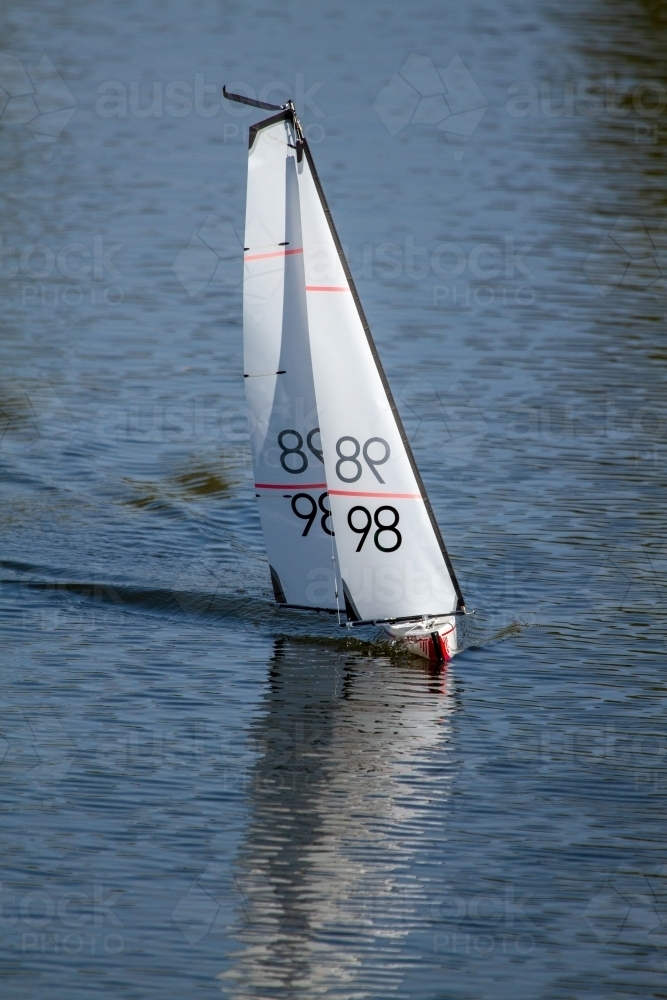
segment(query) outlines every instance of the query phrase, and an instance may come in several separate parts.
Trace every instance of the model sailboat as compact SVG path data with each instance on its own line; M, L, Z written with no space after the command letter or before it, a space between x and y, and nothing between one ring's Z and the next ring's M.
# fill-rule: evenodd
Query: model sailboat
M289 607L334 612L348 626L375 623L415 653L442 663L457 652L457 615L465 613L464 600L396 408L308 147L292 101L281 107L230 94L223 88L225 98L276 112L250 128L244 264L244 366L256 493L276 602Z

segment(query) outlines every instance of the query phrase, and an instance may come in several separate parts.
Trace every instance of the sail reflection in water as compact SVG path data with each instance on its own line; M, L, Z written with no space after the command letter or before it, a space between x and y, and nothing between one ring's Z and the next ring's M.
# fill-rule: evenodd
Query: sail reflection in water
M231 997L258 997L280 989L281 995L358 997L398 990L412 962L402 946L410 934L428 923L433 890L414 870L415 854L427 841L442 837L442 802L448 797L452 772L445 766L453 701L446 672L412 661L404 665L278 640L275 647L265 708L252 733L260 755L252 781L249 827L237 860L236 885L243 898L235 936L244 946L222 978ZM431 769L436 751L437 774Z

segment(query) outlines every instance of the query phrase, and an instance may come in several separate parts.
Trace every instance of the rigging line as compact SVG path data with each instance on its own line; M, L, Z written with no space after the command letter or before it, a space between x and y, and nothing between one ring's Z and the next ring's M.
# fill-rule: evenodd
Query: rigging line
M331 544L334 579L334 591L336 603L336 609L338 626L342 628L341 621L341 615L339 597L337 564L336 561L336 552L334 538L334 527L333 514L330 515L332 528L331 539ZM331 499L330 501L330 511L331 509Z

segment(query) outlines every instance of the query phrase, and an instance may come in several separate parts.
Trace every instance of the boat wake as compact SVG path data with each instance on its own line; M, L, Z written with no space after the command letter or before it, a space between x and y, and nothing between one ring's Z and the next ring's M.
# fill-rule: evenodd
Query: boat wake
M58 600L67 596L91 608L95 606L130 614L140 611L175 618L183 616L198 618L203 626L249 629L272 638L372 657L386 657L403 660L412 658L402 645L380 636L373 626L358 627L351 631L340 627L336 615L279 607L269 595L241 593L221 590L186 589L104 580L77 580L53 567L6 560L0 563L0 585L6 589L16 588L25 594L38 592ZM483 621L483 615L465 618L465 627L461 629L462 647L471 651L515 637L528 627L525 623L515 622L498 629Z
M23 593L38 592L60 599L66 594L91 606L104 606L122 613L131 613L136 610L174 617L185 615L198 617L203 625L221 625L231 628L252 629L271 637L331 643L342 649L366 650L373 655L386 655L392 648L392 643L374 640L375 631L372 627L356 630L354 635L342 634L335 614L280 608L269 595L254 594L217 590L172 588L98 579L94 580L74 579L53 567L6 560L0 563L0 585L5 588L16 588Z

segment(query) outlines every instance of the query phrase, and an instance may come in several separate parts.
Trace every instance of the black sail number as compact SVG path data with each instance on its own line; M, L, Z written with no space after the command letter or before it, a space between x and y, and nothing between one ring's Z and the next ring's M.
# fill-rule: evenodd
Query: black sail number
M348 436L343 436L338 441L336 445L336 451L339 457L336 466L336 473L338 478L344 482L349 483L354 483L360 479L363 471L361 464L358 459L360 451L360 444L354 437ZM346 444L351 443L353 450L351 454L347 454L342 450L343 444ZM353 467L354 471L352 475L345 474L344 469L345 465Z
M328 508L324 507L324 502L328 497L328 493L326 492L321 494L319 498L318 505L323 514L321 521L321 527L326 534L330 536L334 536L334 531L328 527L326 523L331 517L331 512L330 507Z
M320 434L320 428L316 427L307 434L306 442L309 449L318 459L322 463L324 462L322 449L316 447L313 443L313 439L315 436Z
M400 518L398 511L393 506L383 505L376 510L373 518L368 509L362 506L351 507L347 517L348 525L353 532L361 536L355 552L360 552L374 523L377 529L374 533L373 538L376 548L383 552L391 553L397 550L402 543L402 536L397 526ZM386 512L390 515L391 520L387 520ZM362 515L365 523L361 523L360 519ZM385 544L391 540L394 544ZM385 537L388 532L391 538ZM384 520L380 516L385 515Z
M281 466L287 473L294 474L300 474L304 472L308 466L308 458L302 450L303 446L303 437L299 432L293 429L285 429L278 434L278 444L281 449L280 462ZM289 436L297 440L296 446L288 446L284 440ZM287 460L289 456L294 456L294 460L299 466L295 468L292 464L288 465Z
M377 527L374 537L375 546L380 550L384 552L392 552L397 550L400 546L402 542L402 537L397 527L399 520L399 512L392 506L386 505L378 508L375 514L374 520ZM393 545L386 545L381 543L380 536L387 533L393 535L395 540ZM383 523L379 516L384 512L387 512L394 517L391 523Z
M378 507L373 516L365 506L357 505L349 510L347 517L348 525L352 531L361 537L355 552L360 552L374 525L376 529L373 535L373 541L376 548L383 552L390 553L395 551L402 545L402 535L398 528L400 517L398 510L389 504ZM291 508L296 517L306 523L301 537L307 537L320 511L321 513L320 523L323 531L330 536L334 536L333 528L327 525L331 517L330 506L324 506L329 497L328 492L321 493L317 501L311 494L300 492L291 497Z
M377 466L385 464L388 460L390 456L390 449L388 444L384 439L377 437L373 437L366 441L363 448L363 455L365 460L376 478L383 485L385 481L377 471ZM381 445L384 449L384 455L380 458L372 458L369 452L371 445ZM374 450L377 455L377 449Z
M336 448L338 459L336 466L336 473L338 478L345 483L353 483L359 480L363 472L363 467L359 459L360 452L377 481L384 485L385 481L376 468L387 463L391 453L389 443L380 437L372 437L365 442L362 449L359 441L351 436L343 436L337 441ZM382 455L378 455L378 445L383 449Z
M302 533L302 537L306 537L310 530L317 515L318 506L314 499L310 494L304 493L296 493L291 500L291 507L294 514L299 518L307 522L305 527ZM308 509L304 509L303 502L301 511L299 508L299 501L306 501L306 505Z
M322 513L321 522L321 526L324 532L330 536L334 536L334 531L329 528L326 523L331 517L331 512L329 508L325 507L325 501L328 497L328 493L324 492L319 497L317 503L312 495L305 493L298 493L293 496L291 500L291 507L294 514L300 519L307 522L305 527L302 533L302 537L306 537L309 533L317 516L318 508Z
M361 535L361 538L355 552L359 552L363 546L365 541L372 526L372 518L370 513L364 506L354 506L348 513L348 524L351 530L357 534ZM355 524L354 519L354 514L362 514L365 518L365 524L361 525L359 523Z
M288 428L278 433L278 444L281 450L280 461L281 466L287 473L295 475L303 473L308 467L308 457L303 449L304 445L304 438L297 430ZM313 443L314 436L320 433L319 427L315 427L306 435L306 444L309 450L319 461L323 463L323 451ZM288 456L294 456L288 465ZM288 443L291 435L291 442L296 441L295 445Z
M335 468L338 479L349 484L357 482L363 474L363 466L360 460L361 454L376 480L382 484L386 483L377 469L388 461L391 453L389 443L380 437L369 438L362 447L359 441L353 436L347 435L338 439L336 446L337 460ZM292 475L299 475L305 472L309 464L306 448L319 462L324 463L322 448L317 446L315 439L320 433L320 427L315 427L308 432L305 439L300 432L292 428L283 429L278 435L278 443L280 450L280 463L284 471Z

